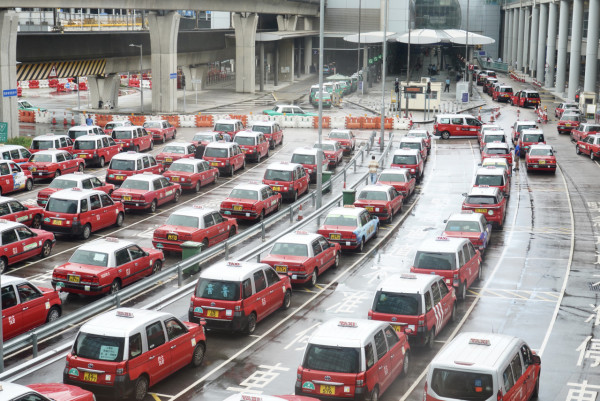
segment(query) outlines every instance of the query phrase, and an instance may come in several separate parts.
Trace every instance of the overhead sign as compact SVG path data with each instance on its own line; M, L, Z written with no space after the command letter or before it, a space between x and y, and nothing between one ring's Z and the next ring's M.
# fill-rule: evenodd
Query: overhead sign
M12 97L17 96L17 89L6 89L8 90L3 90L3 97Z
M169 78L172 79L176 79L177 77L177 73L170 73Z
M8 123L6 122L0 122L0 142L4 143L7 141L8 137Z
M422 93L423 91L423 87L417 86L407 86L404 88L404 92L407 93Z
M53 64L50 73L48 74L48 78L56 78L58 76L57 73L56 66L54 65Z

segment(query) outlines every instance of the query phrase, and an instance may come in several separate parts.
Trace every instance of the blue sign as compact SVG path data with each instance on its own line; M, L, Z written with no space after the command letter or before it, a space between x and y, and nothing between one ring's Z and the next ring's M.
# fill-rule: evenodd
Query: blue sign
M177 77L177 73L170 73L169 78L172 79L176 79Z
M17 89L6 89L8 90L3 90L3 97L12 97L17 96Z

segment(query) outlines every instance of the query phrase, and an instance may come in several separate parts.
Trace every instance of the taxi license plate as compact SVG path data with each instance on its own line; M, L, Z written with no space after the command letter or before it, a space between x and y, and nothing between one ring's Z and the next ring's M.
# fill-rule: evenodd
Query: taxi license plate
M245 153L247 152L247 149L243 148L242 147L242 152Z
M545 160L541 160L537 163L541 164L545 164Z
M74 283L79 283L80 281L80 276L69 275L68 277L68 281Z
M209 317L219 317L219 311L217 310L210 310L210 308L207 312L206 316Z
M241 205L234 205L233 208L234 211L241 211L243 210L243 206Z
M393 325L394 330L397 332L404 332L404 327L400 325Z
M487 209L475 209L475 212L478 213L487 213Z
M366 210L370 212L371 212L375 209L372 207L368 206L364 208L366 209Z
M179 177L171 177L171 181L177 182L179 181Z
M564 125L567 127L570 127L571 125L572 124L568 123Z
M173 161L172 158L166 158L166 160L165 158L166 162L172 162Z
M87 156L84 154L79 154L78 157L80 158L84 158Z
M84 376L83 377L84 381L93 382L97 382L97 373L84 372Z
M333 240L341 240L341 234L330 234L330 239Z
M63 221L61 220L53 220L52 223L54 225L63 225Z
M271 188L275 191L281 191L281 187L279 186L274 186Z
M334 395L335 395L335 386L331 385L320 385L319 393L321 394Z
M118 180L124 180L125 178L125 176L123 175L117 175L116 178Z
M276 272L281 273L287 273L287 266L281 265L276 265L275 268Z
M167 236L167 240L177 241L178 239L178 235L176 234L168 234Z
M34 166L31 170L32 172L36 172L37 170L36 166L35 168Z
M213 166L219 166L219 162L211 162L210 165Z
M131 196L125 195L127 196L123 196L123 200L126 201L131 201L132 197L131 199Z

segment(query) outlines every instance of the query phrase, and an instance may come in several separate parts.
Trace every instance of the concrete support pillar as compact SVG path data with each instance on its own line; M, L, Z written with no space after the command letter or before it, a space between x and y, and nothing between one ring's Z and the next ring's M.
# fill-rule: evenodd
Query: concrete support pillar
M274 76L274 87L278 86L279 78L280 61L279 54L280 45L279 47L279 41L275 41L275 49L274 54L275 52L274 63L274 68L273 72Z
M573 100L578 89L579 85L581 58L582 30L583 32L583 0L573 0L573 14L572 25L571 40L570 63L569 76L568 99ZM598 45L598 41L596 41L596 45Z
M511 57L511 67L515 69L515 62L517 62L518 45L519 15L519 8L514 8L513 11L513 23L512 34Z
M530 44L529 61L528 61L531 74L530 75L535 78L535 73L537 70L537 56L538 46L539 16L539 6L534 6L532 10L531 30L530 39L531 37Z
M298 19L298 15L277 15L276 20L277 20L278 30L281 31L295 31Z
M542 82L544 81L545 73L545 64L547 35L548 13L548 3L540 3L539 16L538 42L537 57L537 81Z
M507 53L504 60L507 64L508 63L510 67L512 64L512 54L513 32L513 26L514 20L513 15L514 17L513 9L509 9L511 10L507 10L508 21L508 26L507 49Z
M600 0L589 0L589 11L587 37L586 58L585 70L584 91L596 92L598 56L598 47L600 27Z
M566 68L567 60L568 29L568 24L570 5L568 0L560 0L559 22L558 33L557 61L556 84L556 92L563 93L565 89Z
M256 32L258 21L258 14L250 14L243 16L239 13L233 13L233 24L235 29L236 49L236 63L237 67L236 78L236 92L241 93L255 93L255 52Z
M4 10L0 12L0 36L2 39L0 43L0 91L12 89L16 91L17 87L16 64L17 31L19 18L17 12L10 10ZM2 96L0 99L0 121L8 123L7 137L10 138L19 136L19 130L17 100L16 94L14 97L6 97Z
M95 76L87 76L90 95L91 106L93 109L100 108L99 102L102 102L103 107L107 106L114 108L118 108L118 96L120 84L120 76L117 74L110 74L107 78L101 75Z
M200 90L204 89L208 78L209 65L202 65L201 66L191 67L190 70L191 77L189 78L186 77L187 88L185 89L194 90L196 89ZM193 80L201 80L201 83L197 84L192 83Z
M279 51L280 63L279 71L280 75L279 78L284 81L294 82L294 60L295 56L294 47L294 39L288 39L280 41Z
M518 12L519 16L518 32L517 45L517 70L522 72L523 66L523 58L524 36L525 12L525 8L521 7Z
M310 73L310 68L312 64L312 38L307 36L304 40L304 47L305 51L304 56L304 71L305 75Z
M259 70L260 68L259 77L260 81L259 84L259 88L260 92L264 92L265 78L265 57L264 46L265 48L264 42L260 42L259 49Z
M554 3L549 3L549 7L548 24L546 58L547 70L545 78L545 86L549 88L554 87L555 83L554 80L555 76L556 54L557 26L558 5Z
M152 112L175 112L177 109L177 79L171 79L170 76L177 73L177 44L180 16L177 12L170 12L163 16L159 16L156 12L150 12L148 16L148 21L151 44L152 93Z
M508 59L508 54L509 22L509 11L505 9L504 16L504 28L503 32L502 53L502 60L506 62Z
M530 23L531 11L530 7L525 7L524 26L523 45L522 64L522 68L523 72L528 73L529 69L529 64L528 59L530 43Z

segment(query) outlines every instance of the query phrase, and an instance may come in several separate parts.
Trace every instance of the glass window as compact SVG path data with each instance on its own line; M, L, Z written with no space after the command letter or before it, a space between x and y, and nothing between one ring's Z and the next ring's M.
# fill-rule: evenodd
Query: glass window
M143 160L143 168L149 168L150 166L150 164L149 157L145 156L142 160Z
M87 180L83 180L82 185L83 189L92 189L92 183L90 179L85 179Z
M379 292L376 296L376 300L374 308L375 311L381 313L414 316L419 315L421 309L420 305L421 301L421 295L417 294L385 292Z
M39 290L28 283L23 283L18 285L17 286L17 291L19 295L20 302L23 303L33 300L42 296Z
M0 175L8 175L10 174L10 170L7 164L3 163L1 164L0 165Z
M11 285L7 285L9 286L2 287L2 309L4 310L6 309L17 305L17 299L15 291L13 286Z
M249 298L253 293L251 282L251 280L249 279L245 279L242 284L243 296L244 299Z
M11 213L11 211L8 203L6 202L1 204L0 205L0 216L3 216Z
M102 137L102 146L105 147L109 147L110 145L109 140L108 142L108 138L104 137L103 139Z
M511 362L511 365L515 381L518 381L521 376L523 372L522 368L521 359L519 353L518 353L516 354L515 354Z
M21 240L22 240L34 237L35 235L29 228L25 227L18 227L17 226L16 231L20 239Z
M434 305L437 305L441 300L441 295L438 287L438 283L436 282L435 281L432 285L431 290L432 292Z
M118 250L115 254L116 264L117 266L121 266L127 263L131 262L131 258L126 248L124 249Z
M474 248L472 243L470 242L468 242L465 246L465 247L468 251L469 256L469 260L473 258L476 254L476 252Z
M503 373L503 377L504 385L505 392L507 392L513 387L514 383L514 378L512 372L510 364L509 366L507 366Z
M69 260L70 263L83 264L104 267L108 267L108 254L106 253L88 250L77 249L73 254Z
M16 201L9 201L8 204L12 210L12 212L15 212L28 210L25 206L20 203ZM4 205L6 205L5 203Z
M204 216L204 227L206 228L210 227L214 225L214 221L212 215L210 214L208 214Z
M163 328L161 322L156 322L146 327L146 331L148 347L150 350L155 348L165 343L165 336Z
M279 275L271 268L265 268L265 273L267 280L268 286L271 286L278 283L280 280Z
M2 245L7 245L16 242L18 239L17 235L14 229L9 229L11 230L3 231L1 236L2 240Z
M14 149L10 151L11 160L12 159L20 159L21 157L18 149Z
M312 247L314 256L315 256L319 255L322 251L322 248L318 240L314 240L311 245Z
M240 294L240 283L232 281L223 281L200 278L196 287L196 296L202 298L216 300L236 301L239 300ZM248 296L252 295L251 288ZM249 284L251 280L247 280ZM244 286L247 284L244 281ZM245 287L243 291L246 291ZM245 293L244 292L246 298L246 292Z
M371 368L374 364L374 356L372 343L367 343L364 348L365 352L366 366L367 370Z
M374 336L375 346L377 354L378 360L382 359L385 355L387 351L387 346L384 334L380 329Z
M442 270L456 270L456 258L455 253L429 252L418 251L415 257L414 266L419 269Z
M91 210L96 210L101 208L101 204L99 195L95 194L90 196L90 200Z
M389 326L384 329L385 336L387 340L388 346L390 350L399 340L397 335L395 331Z
M160 179L155 179L154 181L153 179L153 184L154 190L157 190L163 188L163 187L162 183Z
M449 290L447 286L442 279L438 283L438 284L442 299L449 293Z
M256 292L257 293L265 289L266 287L266 281L265 276L262 270L261 270L254 272L253 276Z
M458 254L459 260L459 267L461 267L465 264L465 260L464 255L462 250L459 250Z
M432 307L433 306L431 297L431 293L432 292L428 291L424 294L425 302L425 311L428 312Z
M106 207L114 204L113 200L106 194L103 194L99 197L101 197L101 199L103 207Z
M88 200L86 199L82 199L81 202L81 213L87 212L88 210Z
M302 366L307 369L338 373L359 373L360 349L358 348L327 346L316 344L309 344Z
M131 259L134 260L144 257L147 254L137 245L133 245L127 248L131 256Z
M525 344L521 346L521 352L525 366L526 368L533 363L533 359L531 349Z
M183 324L173 317L165 321L165 325L167 332L169 342L170 341L178 337L187 333L187 330Z
M491 374L486 374L468 371L437 368L433 370L431 384L432 389L439 397L473 401L484 401L490 399L493 394L493 379Z
M56 161L59 162L64 162L65 160L65 156L62 154L57 154L56 157Z
M149 156L149 160L150 166L156 166L157 164L157 163L154 157L153 156Z
M223 223L226 220L218 213L220 212L215 212L211 214L215 222L215 225Z
M132 359L142 354L142 342L141 335L142 334L138 333L129 337L129 359Z
M80 332L78 335L73 348L73 354L82 358L95 360L115 362L119 362L123 360L125 337L112 337Z

